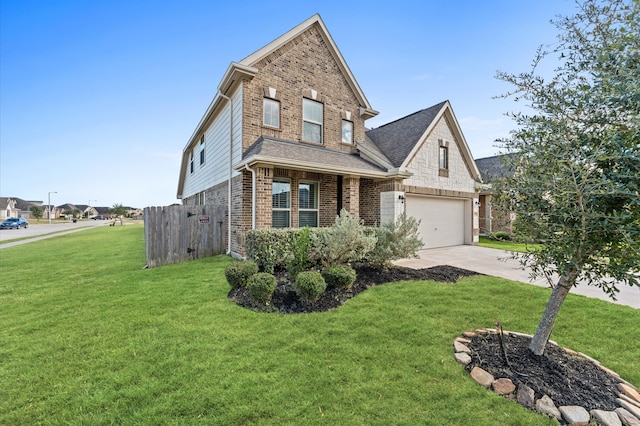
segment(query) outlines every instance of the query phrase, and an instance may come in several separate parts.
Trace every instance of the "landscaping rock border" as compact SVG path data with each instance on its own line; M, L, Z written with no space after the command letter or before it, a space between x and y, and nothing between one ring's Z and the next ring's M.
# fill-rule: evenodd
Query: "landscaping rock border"
M517 387L510 379L504 378L495 379L491 374L479 367L474 367L469 374L478 384L497 393L502 396L515 401L527 408L571 425L585 425L594 424L608 426L640 426L640 390L620 377L617 373L601 365L600 362L584 354L565 348L561 348L568 354L581 357L588 361L593 363L608 374L616 379L618 388L616 402L618 406L614 411L596 410L587 411L583 406L557 406L549 396L545 395L536 400L534 396L534 391L527 386L522 384ZM487 328L467 331L453 341L455 361L464 366L468 365L471 361L471 351L467 345L473 336L499 333L496 329ZM531 335L509 331L502 332L531 338ZM558 346L556 342L548 341L553 345Z

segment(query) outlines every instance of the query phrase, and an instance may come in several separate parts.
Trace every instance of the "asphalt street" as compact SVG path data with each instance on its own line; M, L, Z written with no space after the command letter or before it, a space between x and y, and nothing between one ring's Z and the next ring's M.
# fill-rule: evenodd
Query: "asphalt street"
M86 229L92 228L98 226L105 226L112 222L108 220L87 220L75 222L52 222L52 224L42 223L30 224L27 228L13 229L0 229L0 249L17 245L36 241L65 233L77 232ZM29 238L18 241L7 243L4 241L27 237Z

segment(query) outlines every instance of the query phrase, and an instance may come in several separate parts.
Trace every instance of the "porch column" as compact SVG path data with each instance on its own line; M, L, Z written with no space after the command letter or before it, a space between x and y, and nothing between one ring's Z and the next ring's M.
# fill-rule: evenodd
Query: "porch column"
M266 228L270 228L272 224L272 193L273 171L273 167L256 167L256 206L255 210L256 218L256 229Z
M396 222L399 217L405 212L405 193L402 191L387 191L380 193L380 220L381 224L392 222Z
M359 209L360 201L359 197L360 191L360 176L343 176L342 195L342 207L350 213L355 216L359 216Z

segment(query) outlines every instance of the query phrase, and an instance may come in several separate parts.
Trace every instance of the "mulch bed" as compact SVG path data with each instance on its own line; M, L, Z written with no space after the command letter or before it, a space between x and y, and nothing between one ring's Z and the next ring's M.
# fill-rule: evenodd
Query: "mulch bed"
M356 271L356 281L349 289L330 289L323 294L318 301L311 303L305 302L299 299L285 271L277 271L276 276L278 283L271 302L269 306L259 305L253 303L245 288L233 289L229 292L228 297L239 305L250 309L267 312L277 312L285 314L320 312L327 311L338 307L368 288L385 283L409 280L430 280L440 282L455 283L460 277L479 275L475 272L445 265L421 269L414 269L402 267L393 267L385 268L373 267L367 264L357 264L352 266Z
M505 359L498 334L484 334L471 338L471 343L466 344L471 350L471 363L465 367L469 372L477 366L492 374L496 378L508 378L516 385L525 384L534 390L536 400L547 394L557 406L581 406L588 411L595 409L611 411L617 407L615 400L618 380L590 361L580 356L569 353L557 346L548 343L542 356L538 356L529 350L530 337L511 334L503 335L508 362Z

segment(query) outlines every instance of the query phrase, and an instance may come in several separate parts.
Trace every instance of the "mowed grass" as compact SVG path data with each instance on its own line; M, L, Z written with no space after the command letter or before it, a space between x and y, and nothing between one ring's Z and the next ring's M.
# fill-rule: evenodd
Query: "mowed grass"
M478 386L453 359L452 340L465 330L491 326L499 319L507 329L533 333L548 298L549 290L495 278L481 276L464 279L454 285L424 281L390 283L368 290L337 309L326 313L293 315L261 314L238 307L226 298L229 287L223 276L229 258L222 256L146 270L143 227L131 226L93 229L0 250L0 424L105 424L334 425L341 424L528 425L555 424ZM634 384L640 384L640 310L570 295L562 310L552 338L560 344L593 356Z
M483 247L505 250L505 251L522 252L527 252L531 250L540 246L539 244L528 244L509 241L504 241L494 240L488 237L484 236L479 236L479 245Z

